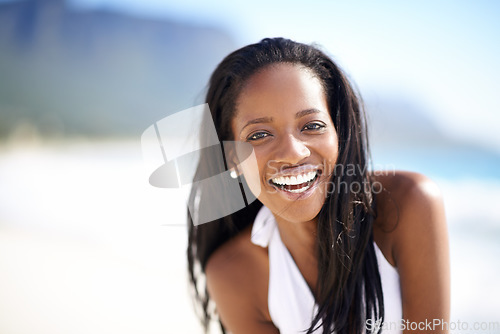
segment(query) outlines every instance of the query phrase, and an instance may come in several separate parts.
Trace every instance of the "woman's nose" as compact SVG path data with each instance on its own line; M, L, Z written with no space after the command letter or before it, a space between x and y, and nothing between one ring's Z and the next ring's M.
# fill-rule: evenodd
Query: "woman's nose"
M276 151L275 158L276 162L292 164L298 164L304 159L310 156L311 152L305 142L294 136L290 134L291 135L284 136L282 140L278 144Z

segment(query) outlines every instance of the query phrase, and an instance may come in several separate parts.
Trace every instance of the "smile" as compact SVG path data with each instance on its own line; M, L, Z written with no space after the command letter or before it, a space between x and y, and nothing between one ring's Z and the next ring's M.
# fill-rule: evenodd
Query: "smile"
M291 176L282 176L276 177L270 180L271 183L279 189L285 191L292 193L301 193L307 191L314 183L318 177L319 174L317 170L305 173Z

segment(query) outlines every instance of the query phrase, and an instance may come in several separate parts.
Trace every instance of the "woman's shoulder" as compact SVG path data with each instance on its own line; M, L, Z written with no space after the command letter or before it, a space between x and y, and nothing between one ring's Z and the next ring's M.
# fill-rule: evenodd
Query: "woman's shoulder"
M431 319L448 319L450 306L450 277L448 236L442 196L440 191L436 184L426 177L420 174L408 172L395 172L390 175L375 176L375 182L381 182L384 189L377 197L377 216L374 226L374 238L389 262L397 268L400 278L404 318L417 323Z
M439 187L430 179L424 175L418 173L406 171L380 171L372 173L377 206L376 205L377 217L374 223L374 238L377 244L392 265L397 266L398 258L401 251L405 252L410 245L418 244L419 240L434 235L441 236L446 228L442 196Z
M250 225L232 238L217 248L207 261L206 269L205 269L207 276L213 277L233 275L240 273L242 271L247 271L248 265L259 260L261 253L266 253L266 250L256 245L251 242L251 230L252 226Z
M205 269L207 288L211 298L215 301L219 315L227 328L232 329L255 325L266 326L271 322L267 310L267 293L268 263L267 250L251 242L251 226L250 226L222 245L210 256Z
M386 190L394 192L402 192L413 191L413 195L417 194L422 195L435 195L439 193L439 190L437 186L431 179L424 175L416 172L399 170L387 170L385 171L373 171L370 176L373 178L374 182L379 182Z

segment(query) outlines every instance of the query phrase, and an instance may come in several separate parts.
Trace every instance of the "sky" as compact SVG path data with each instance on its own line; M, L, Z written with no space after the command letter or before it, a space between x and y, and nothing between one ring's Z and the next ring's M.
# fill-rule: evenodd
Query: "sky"
M255 42L265 37L283 36L302 42L317 43L335 59L359 87L365 97L387 95L411 101L427 113L440 129L452 137L467 142L478 143L500 151L500 100L497 96L500 86L497 81L500 76L500 2L491 0L465 1L397 1L393 0L348 2L320 0L304 1L293 0L285 1L256 0L252 1L196 0L173 1L157 0L67 0L75 8L108 8L149 17L164 17L196 24L222 27L230 33L238 47Z
M149 0L71 0L72 5L83 7L107 7L149 16L165 16L196 23L225 27L231 34L239 47L266 37L284 36L302 42L316 42L333 56L359 86L363 94L394 94L416 102L422 109L426 110L441 129L453 137L486 145L500 151L500 101L497 97L500 74L500 19L500 2L492 1L365 1L347 2L319 0L313 1L267 1L259 0L242 2L217 0L207 1L191 0L179 1Z

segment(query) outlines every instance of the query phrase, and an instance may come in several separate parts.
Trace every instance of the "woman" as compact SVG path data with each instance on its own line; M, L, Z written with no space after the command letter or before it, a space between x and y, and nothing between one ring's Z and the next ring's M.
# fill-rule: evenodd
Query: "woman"
M367 171L368 146L361 102L344 75L331 59L314 47L279 38L266 39L233 52L222 61L212 75L206 101L209 106L220 141L244 142L251 145L257 164L255 169L244 168L234 152L225 152L229 158L224 166L208 164L202 154L197 172L199 178L222 173L227 168L255 193L257 200L238 212L196 227L190 214L188 256L190 275L202 311L206 329L213 314L213 300L222 330L234 333L357 333L387 331L441 332L442 328L428 326L435 319L449 320L449 268L447 234L442 201L436 186L422 175L408 172L376 173ZM198 203L213 195L199 184L193 186L190 201Z

